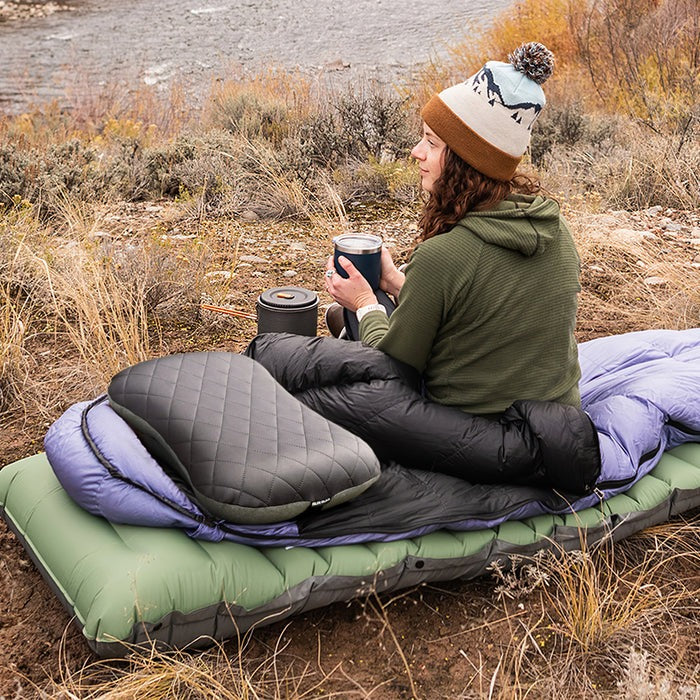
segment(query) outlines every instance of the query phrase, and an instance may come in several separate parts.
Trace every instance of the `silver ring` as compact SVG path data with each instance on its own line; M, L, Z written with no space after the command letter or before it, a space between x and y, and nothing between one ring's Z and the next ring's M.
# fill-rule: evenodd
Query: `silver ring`
M326 271L325 276L328 278L332 277L335 271L331 269Z

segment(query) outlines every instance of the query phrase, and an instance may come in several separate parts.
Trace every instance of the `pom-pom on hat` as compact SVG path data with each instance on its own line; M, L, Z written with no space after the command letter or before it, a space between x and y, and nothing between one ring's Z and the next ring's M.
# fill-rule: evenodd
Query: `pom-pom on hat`
M544 93L540 85L550 77L554 64L553 54L541 43L533 42L521 45L508 57L509 62L489 61L475 74L462 83L448 88L431 98L421 112L424 122L459 156L478 171L496 180L507 181L512 178L530 142L531 129L546 102Z

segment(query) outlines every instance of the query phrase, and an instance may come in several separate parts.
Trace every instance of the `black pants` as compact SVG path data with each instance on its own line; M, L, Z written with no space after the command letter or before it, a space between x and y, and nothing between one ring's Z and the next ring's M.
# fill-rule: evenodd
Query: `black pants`
M348 309L344 309L344 322L348 340L359 340L359 324L356 316L354 312L350 312ZM375 293L379 304L381 304L386 310L388 316L390 316L396 306L391 298L384 292L378 289Z

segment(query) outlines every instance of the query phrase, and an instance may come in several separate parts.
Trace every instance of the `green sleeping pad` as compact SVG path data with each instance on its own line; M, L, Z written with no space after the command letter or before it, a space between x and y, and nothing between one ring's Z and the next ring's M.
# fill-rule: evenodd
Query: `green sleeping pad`
M579 548L583 528L589 543L611 531L616 540L700 505L700 444L690 442L666 453L655 469L627 491L594 508L563 516L543 515L490 528L465 532L439 531L420 537L389 542L313 548L259 548L230 542L213 543L191 539L181 530L118 525L88 513L74 503L60 485L43 453L15 462L0 471L0 503L3 515L47 581L81 627L90 647L101 656L120 656L129 651L123 643L135 644L151 640L168 647L205 647L213 641L227 639L256 625L270 624L300 612L361 596L372 590L383 591L408 587L424 582L480 576L494 560L505 560L511 553L527 556L547 547Z

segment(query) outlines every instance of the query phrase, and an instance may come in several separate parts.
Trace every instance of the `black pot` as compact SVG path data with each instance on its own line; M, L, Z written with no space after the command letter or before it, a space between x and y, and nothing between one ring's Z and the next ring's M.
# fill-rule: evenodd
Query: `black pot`
M319 301L316 293L307 289L296 287L282 287L268 290L262 293L257 299L257 314L258 334L273 332L285 332L308 336L316 336L317 329L318 305Z

